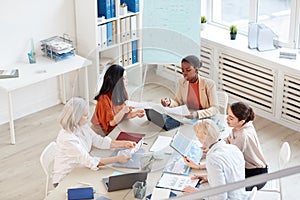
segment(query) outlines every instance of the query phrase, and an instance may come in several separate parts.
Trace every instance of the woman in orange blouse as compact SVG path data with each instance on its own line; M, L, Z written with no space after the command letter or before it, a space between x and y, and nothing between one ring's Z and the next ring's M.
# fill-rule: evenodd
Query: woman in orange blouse
M125 86L127 82L126 72L122 66L114 64L115 65L110 66L105 73L103 83L98 95L94 98L97 102L93 116L91 120L92 124L92 129L97 133L103 136L107 135L125 118L144 117L144 110L140 110L132 111L131 107L126 105L125 102L128 98L128 95Z

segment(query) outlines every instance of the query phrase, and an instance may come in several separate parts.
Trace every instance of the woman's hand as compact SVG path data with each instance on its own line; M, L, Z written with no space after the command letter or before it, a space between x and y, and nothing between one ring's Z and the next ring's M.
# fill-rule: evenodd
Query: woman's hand
M132 111L132 107L130 106L125 105L124 107L123 105L123 109L122 107L121 111L124 115L125 114L126 114Z
M134 111L131 111L128 116L128 118L140 117L138 118L140 118L144 116L145 112L144 110L138 110Z
M143 110L137 110L136 112L136 116L140 118L144 116L145 115L145 111Z
M202 184L206 182L208 182L207 175L195 175L190 178L193 180L199 179L200 180L200 184Z
M197 164L191 159L187 157L182 158L184 159L185 164L189 167L194 168L192 169L197 169Z
M130 106L124 105L120 111L115 115L113 120L109 121L109 125L111 126L115 126L120 123L126 114L131 112L132 111L132 107Z
M185 194L194 193L192 192L196 192L199 190L197 188L189 186L190 187L186 187L183 189L183 193Z
M187 157L184 157L184 161L187 166L190 167L194 169L201 169L201 166L193 161L193 160Z
M123 142L122 146L125 148L134 148L136 146L136 142L130 141L121 141Z
M136 146L136 142L130 141L116 140L112 140L111 143L110 147L113 148L134 148Z
M197 111L193 111L195 112L191 112L190 115L185 115L184 117L188 118L189 119L193 119L198 118L198 114Z
M132 156L124 155L120 155L118 156L117 157L117 161L124 164L124 163L128 162L129 159L130 161L131 157Z
M162 98L161 100L161 104L165 107L169 107L171 103L171 102L170 98Z

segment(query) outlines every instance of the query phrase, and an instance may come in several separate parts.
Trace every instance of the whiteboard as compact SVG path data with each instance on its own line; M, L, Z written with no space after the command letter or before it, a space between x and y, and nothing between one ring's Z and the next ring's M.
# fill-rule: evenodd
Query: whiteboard
M188 55L193 55L200 56L200 17L201 19L200 10L200 0L143 0L143 29L142 33L143 35L142 40L143 46L142 51L142 59L144 63L180 63L182 58Z

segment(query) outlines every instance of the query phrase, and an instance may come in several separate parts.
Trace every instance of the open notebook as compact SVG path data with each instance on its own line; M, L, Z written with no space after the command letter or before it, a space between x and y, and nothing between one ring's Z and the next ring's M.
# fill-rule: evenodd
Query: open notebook
M201 147L201 143L197 141L193 140L190 139L185 136L178 129L175 135L174 135L170 145L174 150L165 167L163 171L166 172L176 174L189 175L191 168L190 168L185 165L183 157L187 157L191 159L196 163L198 163L199 162L201 158L203 153Z
M141 159L143 156L145 152L144 149L141 148L143 144L144 139L141 139L137 144L135 148L129 149L116 149L111 156L122 155L131 156L131 159L126 162L128 163L123 163L117 162L112 165L115 167L119 167L128 168L139 169L141 165Z

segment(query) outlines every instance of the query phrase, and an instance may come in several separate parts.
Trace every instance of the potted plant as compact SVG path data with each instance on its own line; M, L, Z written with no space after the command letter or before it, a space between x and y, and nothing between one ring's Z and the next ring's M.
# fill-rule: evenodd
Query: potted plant
M206 22L207 22L207 20L205 16L201 16L201 30L204 30Z
M236 38L237 31L237 27L235 25L231 25L229 28L230 32L230 36L231 40L235 40Z

